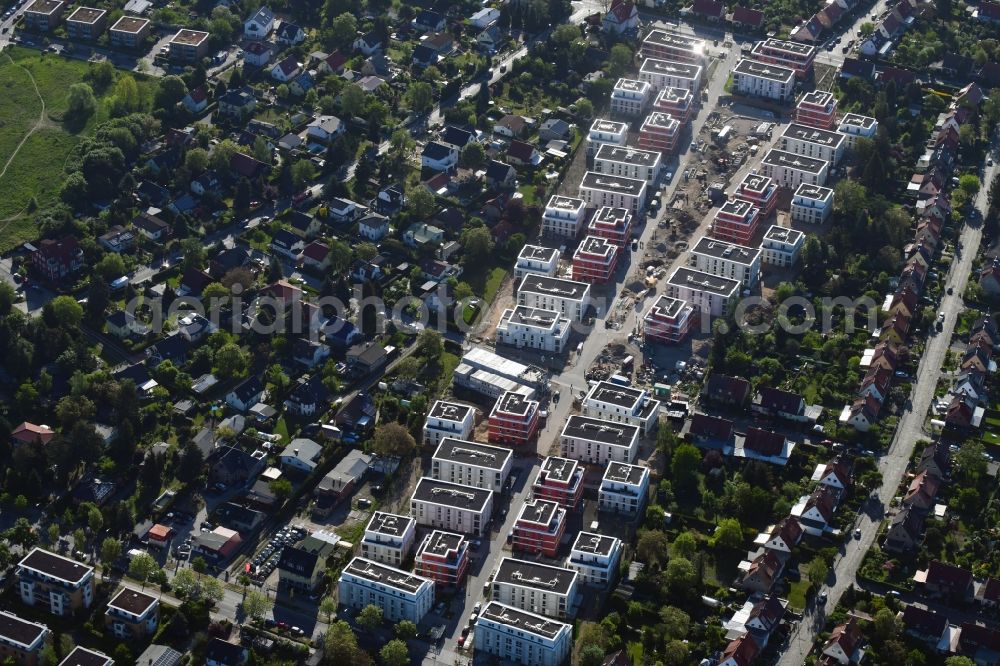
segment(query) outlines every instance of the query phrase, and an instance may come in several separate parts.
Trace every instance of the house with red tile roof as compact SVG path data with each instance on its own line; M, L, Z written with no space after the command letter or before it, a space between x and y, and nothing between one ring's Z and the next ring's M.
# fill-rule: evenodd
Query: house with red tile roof
M861 655L859 650L863 636L856 618L852 615L846 623L836 626L823 647L822 654L839 664L846 666L851 663L859 663Z
M940 479L936 478L925 471L917 474L912 480L909 485L902 501L902 505L925 511L930 511L934 507L940 486Z
M28 422L23 422L14 429L11 434L12 443L15 447L20 445L38 442L44 445L49 443L55 435L54 431L46 425L38 425Z
M763 11L742 6L738 6L734 8L730 21L737 29L741 28L747 30L758 30L763 26L764 20L764 15Z
M930 595L954 601L964 601L971 598L973 594L973 576L972 572L964 568L934 560L932 560L924 571L918 570L914 576L914 580L918 585L922 584L925 591Z

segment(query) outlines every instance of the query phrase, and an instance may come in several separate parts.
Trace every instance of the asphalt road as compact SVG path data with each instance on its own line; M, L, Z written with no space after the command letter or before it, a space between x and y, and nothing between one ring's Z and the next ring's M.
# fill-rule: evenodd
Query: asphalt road
M982 234L981 225L964 225L960 235L963 251L956 257L946 278L946 291L938 310L946 314L942 331L928 338L913 387L909 409L902 414L888 452L879 459L879 469L883 477L883 483L877 494L882 507L888 506L901 482L917 440L931 438L924 428L938 379L941 374L958 315L964 310L962 296L968 282L974 259L978 253ZM857 571L868 549L873 546L881 520L877 513L873 516L861 514L855 526L862 530L861 538L850 540L836 560L832 572L833 583L823 588L829 596L825 607L813 605L806 609L802 620L791 636L789 646L779 662L779 666L800 666L810 652L817 633L825 627L827 609L834 609L845 590L854 583ZM985 216L987 209L987 190L998 168L985 167L982 187L975 201L976 208ZM995 141L991 152L996 159L997 147ZM952 288L953 294L947 294L947 288Z

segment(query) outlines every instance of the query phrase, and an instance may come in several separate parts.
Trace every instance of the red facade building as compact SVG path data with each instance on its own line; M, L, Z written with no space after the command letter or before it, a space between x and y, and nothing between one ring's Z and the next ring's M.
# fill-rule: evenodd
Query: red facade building
M488 438L491 443L504 443L515 447L527 445L535 440L539 426L539 405L537 401L527 399L522 395L511 391L507 391L499 397L490 415L488 423Z
M655 111L646 117L640 128L638 144L640 149L652 151L659 151L664 154L672 153L676 149L681 128L680 122L673 116L661 111Z
M715 238L743 245L750 246L757 233L761 220L760 210L747 201L740 199L729 199L717 212L712 226L711 235Z
M686 339L695 325L698 318L696 309L686 301L669 297L661 294L643 316L644 328L644 337L647 343L676 344Z
M617 265L619 248L610 239L594 236L587 236L578 246L573 256L572 269L573 280L578 282L603 284L609 281L614 275Z
M833 131L837 125L837 99L829 91L814 90L805 94L797 105L795 119L797 123L829 131Z
M690 120L695 104L695 98L691 91L685 88L668 87L659 92L653 104L653 110L666 113L676 119L682 124L686 123Z
M566 527L566 509L554 501L537 499L525 503L514 525L512 544L513 550L542 555L555 558Z
M604 238L620 248L624 248L631 240L633 217L632 211L622 208L614 208L605 206L600 208L592 218L588 227L589 236Z
M44 239L38 243L37 248L31 256L32 266L47 279L51 281L57 281L82 268L84 263L84 256L77 240L71 236L66 236L59 240Z
M751 173L746 176L740 184L735 194L735 198L747 201L760 210L761 219L766 219L776 210L778 187L770 177L764 175Z
M416 552L414 569L416 574L432 580L438 585L449 586L459 586L464 579L470 562L468 550L469 542L464 536L439 530L435 530L424 538Z
M535 498L554 501L568 509L574 509L578 504L583 494L583 486L584 470L577 460L552 456L548 456L544 461L532 486L532 494Z

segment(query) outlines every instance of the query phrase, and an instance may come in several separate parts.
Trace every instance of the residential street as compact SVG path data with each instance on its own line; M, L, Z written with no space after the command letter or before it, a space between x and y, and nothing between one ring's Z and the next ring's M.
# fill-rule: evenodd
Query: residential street
M879 468L884 480L877 494L883 507L888 507L902 479L917 439L930 437L923 428L934 396L937 380L942 371L957 318L964 308L962 297L969 279L973 261L978 253L982 232L978 221L975 226L965 225L960 237L963 248L961 255L956 257L946 278L946 288L953 288L953 294L945 294L939 308L946 316L942 331L928 338L913 387L910 407L901 417L889 450L879 461ZM834 583L824 589L829 597L825 607L814 605L807 608L802 620L790 638L789 646L782 656L778 666L800 666L808 655L818 632L823 630L826 620L826 610L835 608L842 594L852 584L866 552L874 543L881 520L862 513L856 525L862 530L862 537L846 543L844 552L835 561L832 574ZM995 166L984 169L983 185L975 201L976 207L984 217L987 210L987 190L997 170ZM996 153L996 142L991 152Z

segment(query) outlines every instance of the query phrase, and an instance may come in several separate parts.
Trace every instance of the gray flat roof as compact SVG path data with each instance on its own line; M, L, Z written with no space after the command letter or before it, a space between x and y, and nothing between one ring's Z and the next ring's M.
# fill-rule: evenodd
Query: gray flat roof
M713 275L684 267L680 267L668 278L668 284L717 294L726 297L730 297L738 293L741 285L739 281Z
M790 168L810 173L821 173L828 165L827 161L796 155L792 153L776 149L772 149L764 156L763 163L778 166Z
M743 58L737 64L733 71L737 73L743 74L780 82L788 81L795 77L795 71L792 69L772 64L763 63L747 58Z
M539 636L546 639L551 639L557 636L560 632L568 630L570 625L566 624L493 601L491 601L483 609L481 617L497 624L508 626L514 629Z
M748 191L755 193L763 194L769 187L773 187L773 181L770 177L760 174L751 173L744 177L740 187Z
M430 413L430 417L444 420L459 421L463 421L472 409L470 406L453 402L438 400L434 404Z
M404 534L411 523L415 523L415 519L409 516L404 516L380 511L376 511L369 522L366 530L394 537L400 537Z
M691 51L700 55L703 51L705 46L705 40L675 32L659 29L654 29L643 39L643 44L649 43L653 44L669 46L677 49Z
M577 254L589 254L609 258L616 253L617 247L608 239L598 236L587 236L577 247Z
M553 456L549 456L543 462L540 470L545 472L547 478L556 481L565 483L571 480L579 467L579 464L577 460Z
M496 470L501 470L512 456L511 449L492 446L464 440L446 437L441 442L433 455L433 459Z
M690 103L693 99L693 94L689 89L676 87L665 87L658 93L657 102L664 101L662 102L676 103L685 102Z
M47 628L43 625L38 624L21 618L11 613L0 611L0 637L3 637L26 648L30 647L39 637L47 632Z
M495 405L495 409L504 413L520 416L525 416L533 407L537 406L537 402L526 398L522 394L511 391L506 391L500 396ZM509 451L508 449L503 449Z
M140 18L131 16L123 16L112 26L111 30L114 31L132 34L138 33L145 26L150 23L149 19Z
M521 258L536 261L548 262L553 259L557 252L556 248L551 248L535 245L524 245L518 256Z
M704 235L692 250L692 252L730 261L749 266L760 256L760 248L752 248L715 239Z
M589 293L589 284L536 274L527 274L522 280L518 292L537 293L547 296L580 301Z
M774 50L783 51L800 57L807 56L816 52L816 47L803 43L773 38L769 38L761 42L758 42L753 49L755 53L758 49L765 50Z
M673 76L678 78L695 79L699 77L703 67L697 65L653 58L646 58L643 62L640 71L642 73L660 74Z
M736 217L746 217L752 214L752 209L754 209L754 204L748 201L741 199L728 199L720 208L720 213Z
M412 500L427 502L460 509L479 512L483 511L492 495L492 491L470 486L466 486L433 479L429 477L422 477L412 495Z
M633 216L629 210L622 208L603 206L597 210L595 214L591 219L590 228L601 227L611 227L623 229Z
M684 308L690 306L687 302L681 299L673 298L661 293L654 303L647 314L658 316L665 318L673 318L679 315Z
M841 119L840 124L842 126L844 125L860 127L865 129L869 129L877 123L876 119L872 117L864 116L860 114L852 113L848 113Z
M639 196L643 191L647 181L599 173L592 171L586 171L580 187L633 196Z
M428 583L428 579L374 561L359 557L355 557L343 570L357 577L365 579L375 583L392 587L410 594L415 593L423 584Z
M518 521L523 520L529 522L547 526L557 513L559 506L557 502L550 500L536 499L536 500L525 502L519 515Z
M800 183L794 194L795 197L800 197L823 201L829 200L833 195L833 190L821 186L804 183Z
M627 131L627 123L605 119L595 119L592 123L590 129L593 131L612 133L621 133Z
M679 127L679 120L667 113L662 111L653 111L643 120L642 127L661 127L671 129L675 129Z
M59 663L59 666L108 666L114 663L112 659L102 653L77 646L68 654L64 660ZM146 664L140 660L136 664Z
M631 485L636 485L640 484L643 478L649 474L648 468L637 465L611 461L608 465L601 480L612 481L622 483L627 483Z
M576 572L566 568L547 565L538 562L515 559L510 557L504 557L498 566L494 581L498 583L504 583L560 594L566 594L571 588L577 576Z
M772 240L793 245L798 243L799 239L804 236L803 232L797 230L779 226L780 225L772 225L764 234L764 240Z
M176 43L195 46L199 45L209 37L209 33L207 32L185 29L180 29L171 40L171 43Z
M628 448L638 433L639 427L623 423L615 423L573 414L567 422L562 431L562 436L564 436ZM605 398L612 398L616 396L605 396Z
M625 407L632 407L643 397L644 391L631 386L623 386L606 381L601 381L592 388L587 397Z
M785 130L782 136L822 145L830 147L834 147L840 145L844 140L844 135L840 133L828 131L800 124L792 123Z
M59 0L36 0L30 4L25 11L45 15L50 15L65 3Z
M562 211L573 212L583 210L586 206L586 202L579 198L557 195L553 195L546 204L546 208L554 208Z
M30 569L71 584L76 584L82 581L85 577L93 572L93 568L75 561L36 547L19 562L19 566Z
M618 539L614 537L590 532L580 532L577 537L572 547L572 550L606 556L610 555Z
M80 6L72 13L67 20L73 22L89 25L93 24L103 16L107 14L106 10L102 9Z
M817 89L805 93L799 103L825 107L836 101L835 97L831 92Z
M450 552L458 552L466 539L463 535L439 530L434 530L422 541L418 549L418 553L430 553L437 556L442 557L446 555Z
M619 78L614 85L614 91L643 92L650 88L650 83L633 79Z
M512 311L508 320L513 323L545 329L549 329L555 326L561 317L559 313L554 311L518 305Z
M642 166L651 167L661 161L661 153L612 144L605 143L601 145L597 152L595 159L632 164L637 164Z
M124 588L109 602L108 606L123 610L134 615L141 615L151 606L157 602L157 598L143 592L128 588Z

